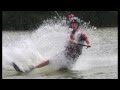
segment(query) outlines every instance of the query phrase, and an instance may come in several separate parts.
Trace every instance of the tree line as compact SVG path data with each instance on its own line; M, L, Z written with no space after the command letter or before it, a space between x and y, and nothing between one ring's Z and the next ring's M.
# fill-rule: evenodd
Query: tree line
M32 30L36 29L42 24L43 20L50 19L48 18L53 18L53 16L54 16L58 17L57 16L55 12L56 11L3 11L2 14L2 29L5 30ZM63 16L67 16L69 12L70 13L73 13L78 17L86 22L91 22L91 25L98 27L117 27L118 25L118 12L116 11L57 11L58 13L61 17Z

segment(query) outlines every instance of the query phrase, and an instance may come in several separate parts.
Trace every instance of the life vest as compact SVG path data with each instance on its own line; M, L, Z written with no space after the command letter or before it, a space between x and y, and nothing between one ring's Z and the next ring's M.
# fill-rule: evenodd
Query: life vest
M82 45L69 44L66 49L67 53L67 55L74 59L78 58L79 56L80 54L81 56L83 47ZM79 34L80 35L75 37L74 35L78 32L76 31L77 32L72 32L70 36L73 40L74 39L77 38L78 42L81 42L79 43L84 44L85 39L84 36L83 34L82 36L82 32Z

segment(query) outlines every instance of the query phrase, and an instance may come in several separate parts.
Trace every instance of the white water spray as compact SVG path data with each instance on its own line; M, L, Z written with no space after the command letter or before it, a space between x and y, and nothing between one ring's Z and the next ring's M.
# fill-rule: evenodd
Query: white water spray
M33 65L35 65L34 66L43 61L50 58L60 52L64 50L66 45L67 45L67 37L69 32L68 27L65 23L65 21L64 19L62 24L61 21L60 21L56 19L52 20L53 19L44 21L44 24L40 26L37 30L33 31L28 31L12 32L3 31L3 42L2 49L3 47L2 55L3 59L2 57L3 64L2 65L3 69L13 69L10 64L11 62L15 62L23 69L28 69L28 66ZM103 35L101 33L103 32L99 31L91 31L92 28L87 24L86 23L86 27L84 23L80 25L83 29L84 27L89 30L87 31L92 39L93 44L92 48L88 49L83 48L83 55L77 60L79 60L75 65L73 68L73 70L82 70L89 69L92 67L102 66L107 65L113 65L112 61L116 65L117 63L117 53L116 55L117 49L117 42L116 31L115 33L112 33L112 35L114 34L114 40L111 40L110 37L108 39L105 35L108 33L106 29L106 31L107 33ZM112 48L110 49L108 48L105 40L107 40L109 41L108 46L110 46ZM108 58L109 54L110 56L111 54L115 55ZM109 43L113 43L111 44L115 46L113 47L109 45L112 45ZM102 58L106 58L106 61ZM101 35L103 36L101 38L100 34ZM111 36L111 33L109 33L110 34Z

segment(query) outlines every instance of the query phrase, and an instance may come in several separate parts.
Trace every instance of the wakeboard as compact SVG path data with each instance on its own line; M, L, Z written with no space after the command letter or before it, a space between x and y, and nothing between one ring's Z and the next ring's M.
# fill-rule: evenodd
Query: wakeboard
M27 73L31 72L34 68L35 67L30 68L30 69L25 71L21 70L19 66L15 63L13 61L12 65L15 70L19 73Z

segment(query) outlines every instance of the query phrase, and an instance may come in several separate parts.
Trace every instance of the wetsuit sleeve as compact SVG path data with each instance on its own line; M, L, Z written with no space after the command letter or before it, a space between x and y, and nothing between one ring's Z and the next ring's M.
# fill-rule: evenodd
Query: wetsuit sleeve
M84 38L84 39L88 45L91 45L91 40L86 32L82 32L82 34Z

